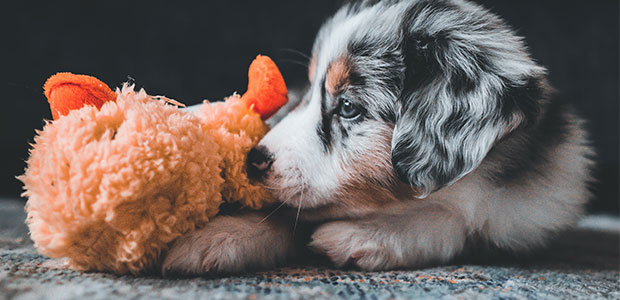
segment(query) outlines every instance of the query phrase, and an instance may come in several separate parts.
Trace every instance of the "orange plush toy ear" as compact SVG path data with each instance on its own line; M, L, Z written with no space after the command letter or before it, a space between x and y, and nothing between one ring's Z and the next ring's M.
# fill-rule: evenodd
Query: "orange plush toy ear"
M258 55L250 66L248 74L248 91L241 97L246 103L247 107L260 114L263 120L267 119L271 116L288 101L288 92L283 78L276 64L267 56Z
M78 75L66 72L67 73L58 73L50 77L44 85L44 93L47 98L51 109L54 121L61 116L67 114L72 110L79 109L86 105L93 105L100 109L103 104L108 101L115 101L117 96L107 85L95 77L84 75Z

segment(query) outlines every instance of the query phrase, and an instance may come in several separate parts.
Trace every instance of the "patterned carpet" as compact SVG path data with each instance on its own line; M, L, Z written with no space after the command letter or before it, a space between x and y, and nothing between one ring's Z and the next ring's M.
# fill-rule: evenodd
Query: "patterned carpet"
M83 273L54 268L54 262L36 252L27 236L27 229L23 223L25 217L21 202L0 200L0 299L210 299L463 299L620 299L620 218L610 216L591 216L584 219L576 229L559 235L548 248L527 257L480 256L463 259L452 265L411 271L369 272L331 269L328 262L313 258L306 263L270 271L223 278L165 279L156 276L146 277L117 276L98 273Z

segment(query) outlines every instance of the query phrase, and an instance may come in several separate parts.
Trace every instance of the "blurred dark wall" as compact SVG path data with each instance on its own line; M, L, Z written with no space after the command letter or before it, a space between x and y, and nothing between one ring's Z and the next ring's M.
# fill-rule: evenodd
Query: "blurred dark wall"
M51 118L41 87L47 77L56 72L67 71L97 76L111 86L117 86L131 77L151 94L162 94L189 104L199 103L203 98L220 99L236 91L243 92L247 83L247 66L257 53L269 55L279 64L289 85L302 84L305 77L305 57L294 52L309 53L314 36L320 25L339 5L337 1L327 0L303 1L206 1L181 5L179 1L111 2L82 1L55 3L50 1L38 3L14 1L3 5L8 18L4 36L5 62L3 70L2 90L9 93L3 104L0 130L3 144L1 148L0 196L17 197L21 191L21 184L13 177L23 172L28 146L36 129L41 129L44 118ZM479 0L486 6L501 15L525 37L535 58L549 69L551 82L559 91L559 95L577 106L589 121L592 138L599 154L595 186L596 200L591 203L594 210L618 211L619 63L619 1L543 1Z

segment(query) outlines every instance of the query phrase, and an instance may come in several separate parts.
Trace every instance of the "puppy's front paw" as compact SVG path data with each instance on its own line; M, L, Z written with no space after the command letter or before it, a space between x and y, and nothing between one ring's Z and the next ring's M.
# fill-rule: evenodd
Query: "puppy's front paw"
M162 272L164 276L192 276L201 275L209 273L228 273L241 270L244 262L238 245L240 241L233 237L234 233L222 232L217 232L217 229L207 227L190 233L177 239L170 249L167 253L162 266Z
M267 222L259 223L261 218L254 215L236 216L221 216L214 219L203 228L196 230L177 239L167 253L162 266L162 273L166 276L191 276L211 274L224 274L237 273L250 270L271 268L284 261L292 250L292 242L287 232L273 224Z
M312 236L312 240L309 246L313 249L326 255L339 267L349 264L365 270L375 270L386 269L392 267L395 260L394 254L383 242L376 232L371 229L357 223L342 221L338 221L325 224L319 227Z

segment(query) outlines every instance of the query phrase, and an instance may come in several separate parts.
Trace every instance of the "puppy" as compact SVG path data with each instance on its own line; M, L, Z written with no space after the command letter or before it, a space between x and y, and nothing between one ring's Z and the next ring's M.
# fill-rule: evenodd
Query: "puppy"
M449 261L474 240L511 251L525 251L542 245L550 234L573 224L580 215L587 200L592 154L582 122L562 99L555 99L546 78L546 70L531 59L523 42L500 18L476 4L460 0L361 1L345 5L321 28L314 45L309 74L310 85L296 107L276 124L249 156L249 170L287 207L298 214L301 222L318 222L309 246L329 257L336 266L351 264L365 270L412 268ZM207 226L180 239L168 253L163 267L164 271L183 274L223 273L271 267L283 262L294 253L292 223L273 216L264 220L262 212L253 212L216 218Z

